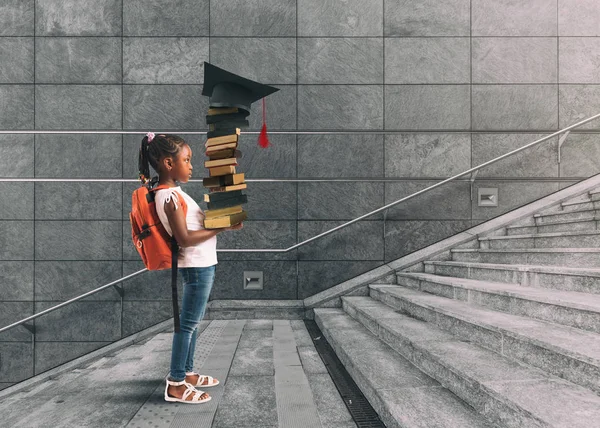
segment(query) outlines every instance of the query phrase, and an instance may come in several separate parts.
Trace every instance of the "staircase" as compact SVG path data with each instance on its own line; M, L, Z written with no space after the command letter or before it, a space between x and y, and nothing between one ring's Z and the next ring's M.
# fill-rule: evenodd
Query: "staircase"
M367 296L342 296L342 308L314 308L314 318L347 370L388 427L548 427L591 428L600 426L600 189L558 204L451 250L445 261L437 257L396 272L396 284L369 284Z

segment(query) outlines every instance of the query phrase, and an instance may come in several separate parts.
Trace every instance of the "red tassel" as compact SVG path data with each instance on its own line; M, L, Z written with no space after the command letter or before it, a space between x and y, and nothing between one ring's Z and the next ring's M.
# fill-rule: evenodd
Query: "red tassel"
M267 135L267 133L266 124L263 123L261 131L258 139L258 143L260 147L265 148L269 146L269 141Z
M267 136L266 117L265 119L266 113L265 100L263 97L262 101L263 105L263 123L261 131L259 135L258 142L258 143L261 148L265 148L269 147L270 144Z

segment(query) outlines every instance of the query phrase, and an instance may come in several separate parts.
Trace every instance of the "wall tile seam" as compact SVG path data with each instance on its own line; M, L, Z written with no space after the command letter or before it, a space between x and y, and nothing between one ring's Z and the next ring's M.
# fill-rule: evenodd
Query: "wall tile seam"
M283 87L286 86L290 87L295 86L298 88L323 86L335 87L383 87L384 90L390 87L415 87L420 86L429 87L444 86L448 87L455 86L489 87L532 86L551 86L586 87L594 88L600 85L600 80L597 82L563 82L559 81L551 82L501 82L497 83L483 82L479 82L471 83L467 82L459 83L431 83L427 82L423 83L300 83L296 84L284 83L266 83L270 85ZM73 82L21 83L17 82L11 83L0 83L0 87L4 87L29 86L34 88L67 86L72 87L90 87L97 86L120 87L124 88L145 86L156 87L166 86L191 87L201 87L203 84L193 83L136 83L116 82ZM195 131L197 128L188 128L183 131ZM79 130L87 130L87 128L83 128ZM455 129L449 129L449 131L455 131ZM21 128L14 130L24 130ZM130 128L129 129L134 130L137 128ZM385 96L385 90L382 94Z
M121 128L124 129L124 111L125 113L124 104L124 81L125 83L124 74L124 0L121 0L121 65L120 63L121 71ZM128 285L125 283L120 283L116 285L123 290L120 295L121 311L120 334L121 338L125 337L125 328L124 324L125 308L124 303L125 299L124 287ZM125 276L124 260L123 253L125 249L121 248L122 257L121 258L121 279ZM121 158L123 160L124 144L124 134L121 134ZM121 193L123 199L124 196L125 183L121 181ZM122 206L121 211L124 218L125 208L125 200L122 199ZM121 175L124 177L124 163L121 159ZM121 242L124 243L124 237L123 226L121 229ZM125 225L125 220L123 220L123 225Z
M36 228L35 225L36 218L35 214L36 210L35 184L34 183L33 194L33 221L33 279L33 311L35 311L36 301L36 278L35 271L36 273L35 248L36 236L35 232ZM33 105L34 109L33 114L33 127L36 128L36 92L35 88L37 84L36 75L36 29L36 10L37 1L34 0L34 36L33 41L34 53L33 62L34 70ZM36 349L35 345L36 341L36 336L35 333L31 335L32 351L33 355L32 362L33 375L36 373L36 362L35 353ZM36 171L35 169L36 137L35 133L33 137L34 141L34 151L33 155L34 169L34 178ZM37 319L33 319L32 322L34 332L36 332L36 323Z
M296 101L296 129L299 129L299 116L298 112L300 111L299 106L299 66L298 33L299 35L298 26L298 0L295 1L296 10L295 22L296 38L296 85L295 89ZM296 290L295 297L299 300L300 292L300 285L299 281L300 271L300 265L297 261L295 264L296 270L296 282L295 286ZM298 157L299 149L298 143L299 137L297 133L295 137L296 147L296 178L298 178L299 164L299 155ZM296 188L296 213L299 213L299 186L296 182L295 186ZM298 223L296 220L295 229L295 242L299 242L299 232ZM297 255L297 251L293 252Z
M391 87L424 86L430 87L441 86L474 86L478 87L491 86L554 86L558 85L577 86L586 86L593 87L600 86L600 81L596 82L563 82L557 81L555 82L500 82L496 83L482 82L475 82L471 83L467 82L451 83L444 82L438 83L425 82L421 83L383 83L379 82L373 83L300 83L296 84L292 83L285 83L269 82L264 84L276 86L289 87L295 86L300 87L335 86L336 87L344 86L375 87ZM83 86L100 86L125 87L148 86L154 87L167 86L189 86L202 87L203 83L131 83L114 81L116 82L38 82L34 83L30 82L21 83L17 82L7 83L0 83L0 87L5 86L16 86L51 87L70 86L74 87Z
M388 177L361 178L349 177L314 177L305 176L298 179L274 178L280 180L277 184L292 183L296 184L303 183L321 183L321 182L346 184L351 183L368 183L377 184L410 181L408 182L421 181L441 181L449 178L445 176L410 176ZM522 181L564 181L566 177L544 176L482 176L477 179L483 178L491 180ZM43 181L37 181L34 177L18 177L15 181L11 181L13 177L0 177L3 182L12 183L28 183L45 182ZM102 185L99 183L105 183L104 179L100 179L93 181L83 181L69 179L61 180L58 178L56 182L62 185L66 183L88 183L96 185ZM123 181L125 183L136 182L139 180L133 179L128 179L122 180L115 178L111 183L119 183ZM469 179L465 179L457 178L451 182L469 182ZM600 131L595 131L584 134L598 134ZM124 216L122 220L128 220ZM254 179L250 179L247 181L254 181ZM578 176L573 176L573 178L578 178ZM267 180L272 178L265 177ZM516 134L522 134L521 131ZM589 178L584 176L580 178ZM264 178L257 178L261 180ZM120 220L118 218L113 220ZM31 180L26 179L31 178Z

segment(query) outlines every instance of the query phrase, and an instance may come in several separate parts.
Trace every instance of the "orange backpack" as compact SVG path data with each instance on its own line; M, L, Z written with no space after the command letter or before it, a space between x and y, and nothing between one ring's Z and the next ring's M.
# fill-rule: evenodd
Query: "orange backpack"
M177 290L177 262L179 246L174 236L169 235L158 216L155 204L155 191L171 187L163 185L152 188L153 181L147 185L143 185L134 191L132 195L132 208L129 214L132 231L132 237L134 245L148 270L162 270L172 268L172 295L175 331L179 333L179 316ZM187 204L178 192L180 205L183 209L184 217L187 213Z

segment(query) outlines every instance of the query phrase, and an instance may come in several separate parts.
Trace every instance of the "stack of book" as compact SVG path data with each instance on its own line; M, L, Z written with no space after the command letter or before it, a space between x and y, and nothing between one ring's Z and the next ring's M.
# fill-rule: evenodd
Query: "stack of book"
M237 148L241 127L248 127L247 117L250 113L244 109L233 108L209 108L206 119L209 129L205 146L206 150L205 154L210 158L203 163L209 171L209 177L203 179L203 185L210 192L204 195L204 200L207 204L207 210L205 210L204 229L211 229L227 227L239 224L247 218L247 212L243 210L241 204L247 203L247 195L242 194L242 190L247 188L244 178L244 173L237 173L235 168L238 164L237 159L241 157L241 153Z

